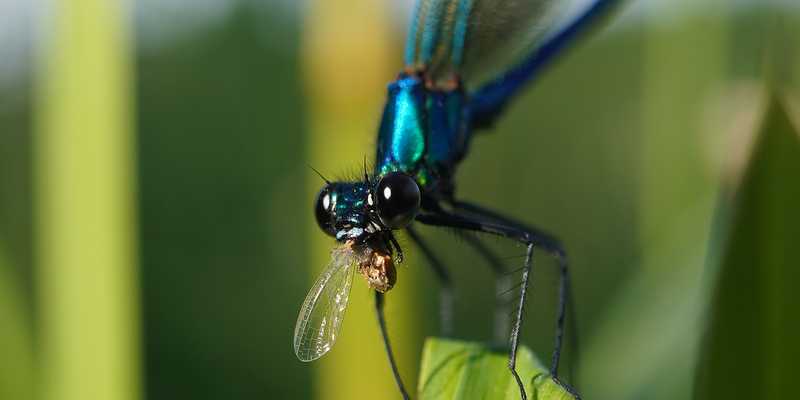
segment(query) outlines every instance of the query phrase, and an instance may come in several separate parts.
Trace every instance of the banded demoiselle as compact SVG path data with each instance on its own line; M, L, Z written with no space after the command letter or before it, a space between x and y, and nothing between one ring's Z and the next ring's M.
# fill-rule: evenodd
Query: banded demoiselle
M443 334L450 335L452 315L452 289L447 269L417 233L415 226L421 224L495 235L526 245L526 252L513 323L509 333L509 368L519 387L520 399L528 398L516 367L516 359L531 271L533 250L539 248L554 256L559 265L560 277L555 342L550 372L557 382L566 310L570 289L566 254L560 242L550 234L456 197L455 172L461 160L468 155L473 135L490 128L508 104L538 73L617 3L613 0L573 1L545 0L417 0L406 44L404 68L388 87L388 96L378 131L375 164L370 172L365 166L362 180L344 182L326 181L316 200L315 215L320 228L340 244L331 252L331 262L312 287L301 308L294 334L294 351L301 361L313 361L330 351L340 331L354 275L359 272L374 291L377 317L393 374L403 399L410 398L398 372L387 333L383 307L385 294L396 284L395 263L402 263L402 252L393 231L404 230L428 260L441 285L441 313ZM500 280L502 272L495 256L476 239L466 241L485 256Z

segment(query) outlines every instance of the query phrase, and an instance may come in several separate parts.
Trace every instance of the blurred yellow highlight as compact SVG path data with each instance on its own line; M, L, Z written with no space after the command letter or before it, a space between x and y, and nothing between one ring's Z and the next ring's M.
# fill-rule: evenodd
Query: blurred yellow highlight
M66 400L126 400L140 398L139 323L135 210L134 145L132 123L131 58L132 52L131 37L121 1L83 0L63 0L54 3L52 27L42 49L36 100L36 135L34 148L37 280L41 323L40 381L38 385L41 399Z
M309 163L331 179L342 178L341 173L360 171L365 157L370 164L374 157L374 139L388 83L401 66L393 62L395 51L390 34L389 12L385 3L365 0L331 1L317 0L308 6L304 24L303 58L310 115L310 133L308 139ZM341 334L333 350L312 365L316 369L313 379L315 397L321 399L362 399L391 398L399 396L380 337L374 310L373 295L360 276L356 276ZM399 267L397 287L387 294L387 324L397 360L407 388L414 391L420 338L413 297L414 281L404 264ZM329 260L332 240L319 231L316 225L310 226L311 256L310 279L314 279ZM312 211L312 201L324 182L309 169L307 176L308 216Z

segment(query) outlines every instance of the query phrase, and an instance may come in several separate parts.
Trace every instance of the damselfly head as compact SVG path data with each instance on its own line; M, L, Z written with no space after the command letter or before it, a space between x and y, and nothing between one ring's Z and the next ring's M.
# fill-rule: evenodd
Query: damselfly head
M381 236L390 236L392 230L405 228L415 217L419 209L421 201L421 192L414 178L400 172L390 172L380 177L374 185L366 176L363 182L327 182L317 196L315 207L315 217L322 231L341 242L352 241L356 243L364 243Z

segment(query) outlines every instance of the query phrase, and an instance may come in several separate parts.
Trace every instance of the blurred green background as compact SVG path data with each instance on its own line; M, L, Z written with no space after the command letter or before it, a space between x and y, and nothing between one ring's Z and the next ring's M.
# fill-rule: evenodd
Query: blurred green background
M386 84L397 75L410 3L372 0L237 2L141 1L134 5L92 0L68 0L51 4L5 1L0 77L0 399L180 398L203 399L395 398L394 387L377 332L367 287L356 280L341 341L327 357L308 366L294 358L291 342L297 310L332 245L317 229L310 210L319 182L307 165L334 176L359 168L364 155L371 155ZM492 132L479 136L459 174L459 194L551 231L565 242L572 264L581 352L572 380L589 399L669 399L713 396L694 388L697 365L730 228L735 222L736 194L771 98L779 99L795 134L800 126L800 8L793 1L680 1L631 1L602 29L568 53L516 102ZM387 319L406 383L414 388L422 341L437 332L437 286L429 269L405 239L408 257L388 298ZM453 272L457 293L456 337L478 341L491 339L493 285L486 285L492 276L455 234L423 228ZM541 256L523 340L545 360L550 359L557 278L554 263ZM524 249L488 238L515 269ZM783 186L800 181L800 176L786 174ZM775 217L780 221L799 221L792 213Z

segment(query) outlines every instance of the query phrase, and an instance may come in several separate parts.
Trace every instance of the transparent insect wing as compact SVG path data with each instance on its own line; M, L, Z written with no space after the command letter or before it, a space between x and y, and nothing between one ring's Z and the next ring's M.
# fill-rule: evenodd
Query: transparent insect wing
M348 244L332 250L330 263L311 288L301 308L296 324L294 336L294 348L296 356L302 361L307 362L315 360L327 353L335 343L341 328L348 301L354 273L358 262L357 254Z

